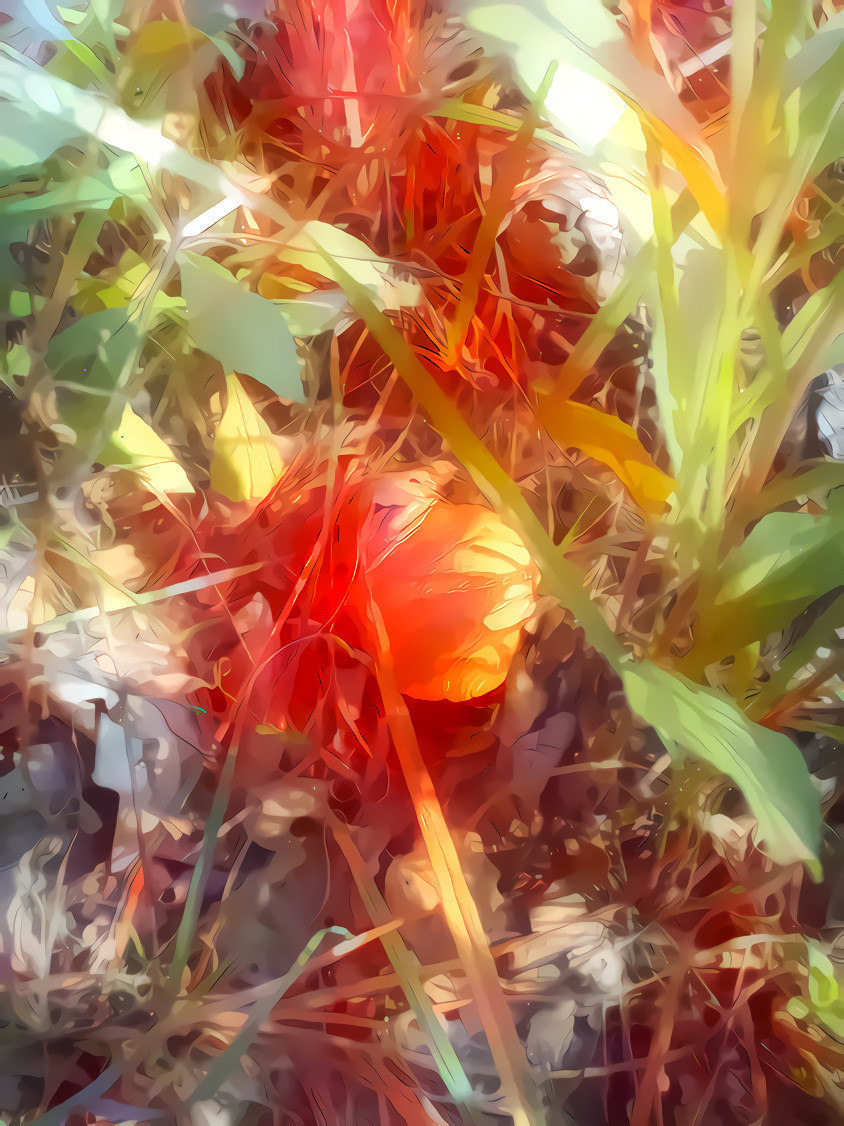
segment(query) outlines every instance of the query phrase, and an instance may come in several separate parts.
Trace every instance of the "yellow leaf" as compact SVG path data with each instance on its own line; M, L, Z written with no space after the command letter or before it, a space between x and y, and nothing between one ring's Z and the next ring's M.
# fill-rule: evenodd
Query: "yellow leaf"
M309 294L315 292L315 287L308 282L292 277L279 276L270 272L264 272L258 282L257 291L261 296L271 300L292 300L304 293Z
M236 375L226 377L228 397L227 404L214 438L214 450L210 469L211 487L232 501L242 501L265 497L280 479L284 467L281 456L270 428L259 413Z
M184 470L169 447L155 432L127 403L120 423L98 459L105 464L128 468L134 471L157 491L165 494L194 492L193 488Z
M155 91L178 75L187 84L192 78L187 66L197 49L208 42L208 37L197 29L178 21L156 20L140 27L124 54L119 74L119 85L123 92L126 108L133 112L140 108L151 90Z
M648 113L628 99L624 99L637 111L644 130L649 130L684 178L701 211L705 215L717 236L721 237L727 225L728 211L725 187L717 169L711 166L699 149L678 135L667 125L657 117Z
M674 480L659 469L641 443L634 429L615 416L604 413L588 405L570 401L552 403L540 401L538 411L540 420L550 435L563 449L575 448L611 469L639 506L647 512L662 513L674 488Z
M140 285L149 274L150 268L139 256L132 251L127 251L122 257L118 268L120 272L116 281L113 285L100 289L97 295L105 308L125 308L134 295Z
M206 41L208 36L197 29L180 21L156 20L140 27L124 57L135 66L151 61L161 63L174 60L165 57L184 55L186 58L191 49Z

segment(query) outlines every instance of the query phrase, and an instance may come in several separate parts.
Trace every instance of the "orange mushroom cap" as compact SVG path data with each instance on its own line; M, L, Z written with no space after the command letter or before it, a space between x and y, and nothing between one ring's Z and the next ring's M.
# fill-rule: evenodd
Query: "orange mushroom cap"
M383 483L362 531L362 566L354 598L366 632L378 643L379 635L372 611L373 602L380 617L399 691L417 699L464 701L485 695L501 685L521 641L522 631L535 610L538 574L527 548L498 515L476 503L453 504L436 496L429 483L419 478L408 483L404 503L394 481L389 485L391 503L381 506L378 501L388 499Z

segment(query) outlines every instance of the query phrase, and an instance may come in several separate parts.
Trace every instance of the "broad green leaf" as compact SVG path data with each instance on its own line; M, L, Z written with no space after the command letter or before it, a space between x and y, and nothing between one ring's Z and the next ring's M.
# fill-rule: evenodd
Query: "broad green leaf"
M227 400L224 412L215 434L210 474L212 489L234 501L244 501L265 497L279 480L284 468L281 456L270 429L255 407L236 375L226 375Z
M77 27L85 22L87 12L71 7L57 4L56 9L57 13L65 24L71 27Z
M761 598L772 585L781 590L784 582L792 583L798 572L804 572L814 588L818 581L818 553L825 549L831 552L830 562L835 563L844 555L844 543L839 542L844 526L830 514L815 516L807 513L773 512L762 517L741 545L731 552L722 570L724 581L717 602L732 601L754 591ZM831 577L841 579L841 571L835 571ZM821 594L827 588L821 578ZM792 586L790 594L795 597L798 593ZM829 568L821 567L825 573Z
M758 522L741 545L729 554L721 569L723 584L715 605L734 604L752 599L757 616L769 608L793 614L799 608L840 584L844 573L844 500L836 488L829 496L827 512L819 516L806 513L770 512Z
M763 517L741 545L730 553L721 568L723 585L712 605L700 614L696 628L695 654L702 665L721 659L786 628L815 600L841 585L844 572L844 513L834 491L830 496L828 511L819 517L806 513L771 512Z
M68 130L62 122L30 110L28 106L7 101L3 104L2 117L3 144L0 148L0 172L5 180L12 174L18 174L39 165L68 140Z
M53 338L48 349L47 361L56 378L72 374L74 382L96 384L102 386L114 385L125 362L137 342L137 334L127 317L126 309L109 309L80 318ZM96 363L103 364L107 378L102 383L97 377L103 374L93 369ZM65 366L74 363L74 372L64 372Z
M111 159L109 164L108 173L108 179L117 193L128 195L136 199L149 195L150 189L142 169L133 155L125 155Z
M60 418L76 432L81 453L83 444L91 441L95 450L118 423L122 409L119 397L114 393L129 379L142 342L137 322L130 319L125 309L114 308L84 316L52 339L47 354L47 363L56 384ZM90 458L90 446L86 456Z
M198 348L219 360L225 369L254 377L284 398L303 401L304 395L300 377L300 363L295 343L284 317L274 303L244 287L226 270L204 256L185 252L180 261L182 295L185 301L189 333Z
M92 209L108 209L119 195L114 187L100 179L88 175L36 194L28 194L4 202L0 210L2 214L14 217L20 216L30 223L60 215Z
M712 765L739 786L759 827L757 842L771 858L780 863L805 862L816 875L819 868L818 857L822 828L819 796L800 750L783 734L755 724L728 698L650 663L640 663L621 671L629 704L655 728L676 763L694 755Z
M131 469L156 490L165 494L194 492L193 488L185 472L166 443L127 403L121 421L97 459L101 464Z

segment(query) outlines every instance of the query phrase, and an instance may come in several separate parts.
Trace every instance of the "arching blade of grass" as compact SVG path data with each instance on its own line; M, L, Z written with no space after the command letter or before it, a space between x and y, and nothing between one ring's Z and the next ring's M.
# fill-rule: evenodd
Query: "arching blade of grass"
M814 877L821 875L818 858L822 827L819 796L800 751L785 735L754 723L725 695L721 695L647 662L624 669L622 679L631 707L654 726L675 761L681 761L690 754L706 760L738 785L759 825L757 844L778 863L805 862Z
M290 988L307 969L310 961L325 937L330 933L346 939L353 939L352 935L342 928L333 926L322 929L312 937L297 957L290 970L277 981L269 983L262 997L255 1003L245 1024L232 1041L216 1059L190 1097L189 1102L193 1104L213 1097L246 1053L275 1006Z
M220 829L223 823L229 799L237 755L236 746L229 749L221 771L211 809L204 826L200 853L192 874L180 922L176 934L172 958L168 972L171 987L177 992L181 990L182 981L187 965L201 907L202 896L207 882Z
M427 1036L429 1048L438 1071L464 1120L478 1123L482 1119L475 1104L472 1086L423 986L419 963L398 933L389 930L380 939L389 960L401 982L402 989L420 1028ZM382 927L391 917L390 912L346 825L338 821L332 821L332 832L347 862L367 911L376 927Z
M519 1039L490 948L453 839L430 775L422 757L407 707L395 684L388 639L376 603L370 600L370 613L379 636L378 678L393 742L413 804L439 892L444 916L466 974L500 1080L501 1090L514 1126L533 1126L544 1120L524 1049Z

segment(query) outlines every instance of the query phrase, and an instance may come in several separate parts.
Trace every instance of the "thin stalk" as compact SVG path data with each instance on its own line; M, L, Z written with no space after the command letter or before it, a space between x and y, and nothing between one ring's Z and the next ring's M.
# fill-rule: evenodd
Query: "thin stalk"
M432 779L422 756L407 707L395 683L387 635L376 602L370 597L370 613L379 637L380 653L377 672L388 724L418 820L422 836L439 890L443 913L465 971L490 1047L514 1126L532 1126L543 1118L525 1054L505 998L493 955Z
M328 934L335 934L347 939L354 937L343 928L332 926L323 929L311 938L294 962L290 970L275 983L273 989L255 1003L252 1012L243 1027L221 1054L215 1060L188 1100L190 1104L213 1098L246 1053L258 1035L262 1026L269 1018L273 1009L307 968L317 948Z
M396 930L388 930L381 938L382 945L401 984L402 989L419 1026L427 1035L429 1048L440 1075L461 1116L474 1124L481 1121L472 1086L422 984L422 977L430 975L431 967L422 967ZM347 862L367 911L376 927L385 926L393 917L355 843L347 826L332 818L332 832Z
M449 352L454 358L458 356L476 307L481 285L500 230L513 203L513 195L523 174L533 134L540 121L539 113L552 82L558 65L555 61L548 68L542 82L512 143L505 154L504 165L492 188L481 223L462 278L461 291L456 312L447 332Z
M168 973L172 988L179 990L188 961L201 905L201 897L213 859L219 832L222 826L229 799L236 760L236 746L231 746L224 762L209 815L204 830L200 855L193 871L182 916L177 931L173 957Z

